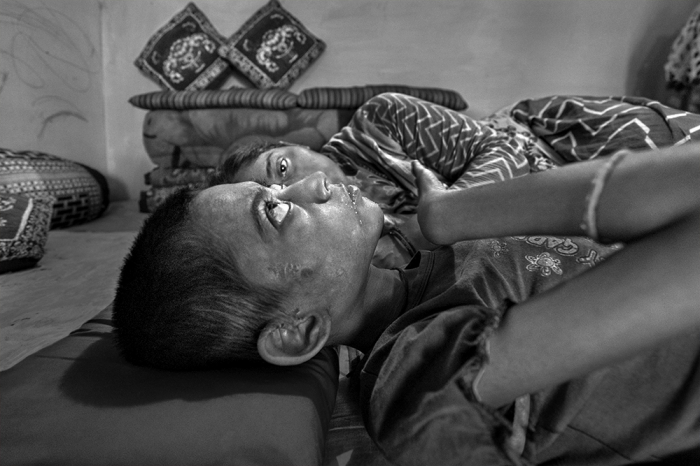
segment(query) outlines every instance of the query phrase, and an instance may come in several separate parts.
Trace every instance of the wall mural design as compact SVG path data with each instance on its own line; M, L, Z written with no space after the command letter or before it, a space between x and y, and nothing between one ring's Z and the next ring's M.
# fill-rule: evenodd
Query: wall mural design
M41 138L49 126L63 119L71 119L88 122L85 109L78 104L73 96L86 93L92 88L99 73L100 55L87 30L75 19L51 7L51 1L0 1L0 103L9 86L20 87L28 98L29 108L22 108L21 112L29 112L29 118L37 138Z

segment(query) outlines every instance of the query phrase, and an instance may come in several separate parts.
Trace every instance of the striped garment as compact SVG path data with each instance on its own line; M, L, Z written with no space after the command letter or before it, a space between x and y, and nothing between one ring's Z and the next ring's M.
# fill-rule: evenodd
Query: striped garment
M494 129L487 124L441 106L409 96L395 93L385 93L371 99L358 109L350 123L331 139L321 150L340 165L344 171L360 188L366 196L378 203L386 213L415 213L418 191L410 163L416 159L432 170L447 184L456 189L485 185L527 174L530 170L526 154L530 148L531 139L516 136L513 132Z
M700 141L700 115L686 111L674 109L647 98L627 96L611 97L592 97L558 95L540 98L523 100L510 107L510 115L518 123L530 130L538 139L537 147L557 166L610 155L620 150L648 150L682 144L693 141Z

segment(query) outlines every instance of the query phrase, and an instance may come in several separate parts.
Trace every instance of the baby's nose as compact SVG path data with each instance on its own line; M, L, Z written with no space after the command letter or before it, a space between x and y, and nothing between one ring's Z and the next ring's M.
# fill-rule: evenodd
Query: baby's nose
M306 202L323 203L328 201L332 195L330 183L326 175L322 172L318 171L287 187L278 197L295 202Z

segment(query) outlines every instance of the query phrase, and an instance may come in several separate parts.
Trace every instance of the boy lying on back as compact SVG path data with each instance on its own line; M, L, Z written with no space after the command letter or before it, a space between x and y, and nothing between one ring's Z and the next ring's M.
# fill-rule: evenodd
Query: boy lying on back
M368 431L387 457L398 464L502 464L555 461L559 464L614 464L663 458L693 462L700 459L700 308L700 250L697 239L700 222L700 147L688 145L661 151L614 156L468 190L449 191L428 171L413 165L420 190L418 217L424 235L435 244L455 244L416 255L404 270L379 269L370 264L383 224L382 210L352 186L333 184L320 172L287 187L263 186L253 182L218 185L199 192L181 191L147 220L123 266L115 299L114 316L121 352L131 362L171 369L188 369L223 365L244 360L261 360L280 365L302 364L326 346L346 344L367 353L361 376L361 402ZM591 240L626 243L624 248L603 246Z

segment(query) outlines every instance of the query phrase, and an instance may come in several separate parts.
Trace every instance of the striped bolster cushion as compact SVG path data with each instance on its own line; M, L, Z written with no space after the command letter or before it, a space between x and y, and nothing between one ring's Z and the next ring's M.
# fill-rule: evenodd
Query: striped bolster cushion
M136 107L148 110L168 109L175 110L180 110L214 108L254 108L282 110L297 107L297 95L283 90L275 89L262 90L256 89L233 88L235 89L217 90L182 91L162 91L136 95L129 99L130 103Z
M461 95L455 91L437 88L429 88L398 85L369 85L357 87L320 87L304 90L298 95L297 103L299 107L315 109L332 108L357 108L373 97L385 92L401 93L415 97L455 110L465 110L468 105Z
M54 201L50 229L63 228L88 222L102 216L109 204L109 188L106 178L98 171L88 166L50 154L36 151L16 151L0 148L0 193L25 195L31 197L53 197Z

